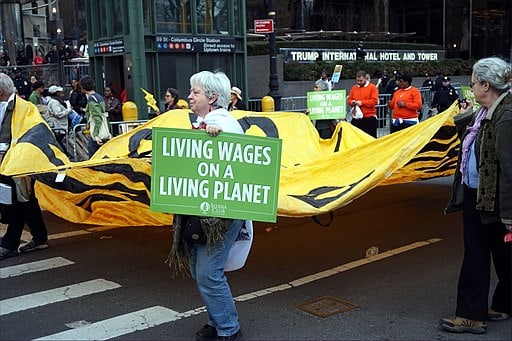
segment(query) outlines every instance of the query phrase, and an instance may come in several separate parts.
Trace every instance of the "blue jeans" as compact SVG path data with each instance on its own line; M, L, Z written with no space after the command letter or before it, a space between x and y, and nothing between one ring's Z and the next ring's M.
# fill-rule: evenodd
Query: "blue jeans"
M243 221L241 220L233 220L226 233L224 240L209 246L205 244L195 244L191 252L190 265L191 275L196 281L197 286L207 309L208 319L208 324L215 327L219 336L231 336L240 330L238 315L227 279L224 273L224 265L230 250L240 231Z

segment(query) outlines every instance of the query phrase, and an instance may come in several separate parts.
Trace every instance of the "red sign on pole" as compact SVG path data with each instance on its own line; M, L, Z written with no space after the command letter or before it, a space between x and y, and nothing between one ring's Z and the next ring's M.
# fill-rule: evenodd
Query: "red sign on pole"
M254 20L254 27L255 33L273 33L274 31L274 23L273 19L261 19L257 20Z

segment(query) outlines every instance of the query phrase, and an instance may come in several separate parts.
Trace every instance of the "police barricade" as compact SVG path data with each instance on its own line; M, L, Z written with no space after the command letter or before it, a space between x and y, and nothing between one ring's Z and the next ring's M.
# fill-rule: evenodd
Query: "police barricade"
M390 119L391 121L390 113L387 104L391 98L391 94L379 94L379 102L376 107L377 111L378 129L378 136L382 136L389 133ZM307 96L295 96L293 97L283 97L281 100L281 107L282 111L303 112L307 110ZM250 99L248 105L250 111L261 111L261 99ZM347 105L347 113L350 113L349 108ZM350 121L349 117L346 119Z
M80 61L67 61L62 63L44 64L32 65L10 66L8 67L4 66L0 67L0 71L12 77L13 77L15 68L20 71L22 76L28 80L28 82L33 75L38 80L43 82L46 88L52 85L60 85L66 88L70 88L72 79L78 80L83 76L89 73L89 64L87 58L80 58Z
M62 74L62 69L60 68L60 64L42 64L38 65L29 65L17 66L1 67L0 72L5 73L13 78L15 68L21 72L21 76L30 81L31 77L33 76L38 80L43 82L46 87L55 84L63 84L59 81Z
M285 97L281 98L281 111L290 112L304 112L307 108L307 97L305 96L296 96L294 97Z
M73 79L78 80L85 75L89 74L89 67L88 58L75 58L82 61L76 61L72 60L63 64L63 79L62 84L67 87L71 87L71 82Z
M389 134L389 128L391 123L391 119L390 110L387 103L391 100L391 94L379 94L379 101L376 107L377 119L377 138Z
M71 161L83 161L89 159L88 152L89 133L86 131L87 125L84 123L75 125L68 134L65 142L67 151ZM132 121L121 121L109 122L111 132L117 132L118 135L125 133L148 121L149 120L134 120Z

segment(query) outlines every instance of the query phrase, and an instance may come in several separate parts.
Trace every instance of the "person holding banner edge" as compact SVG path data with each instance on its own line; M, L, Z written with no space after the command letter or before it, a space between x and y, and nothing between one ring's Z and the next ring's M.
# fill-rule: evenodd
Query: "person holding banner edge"
M448 332L483 334L487 332L487 321L496 322L508 320L512 314L511 284L512 201L512 139L510 133L512 129L512 95L508 92L512 84L512 68L510 64L496 56L479 60L474 64L470 85L476 102L482 106L477 110L473 110L472 103L467 101L468 107L454 118L458 132L462 133L457 165L453 183L452 196L444 213L449 213L462 210L463 227L464 253L457 288L457 299L455 316L439 320L440 327ZM493 265L498 281L489 304L491 266Z
M351 112L355 112L356 108L359 108L362 113L362 117L356 117L353 113L351 123L353 125L377 139L377 125L376 106L379 101L379 94L376 86L366 79L366 72L362 70L356 71L356 83L352 88L347 99L348 105L352 108Z
M174 272L189 273L193 277L207 309L208 323L196 333L196 340L237 340L241 338L241 332L238 315L227 279L224 273L225 263L231 248L240 232L243 224L243 220L217 218L213 217L195 217L179 215L175 215L173 223L173 244L167 261ZM230 100L230 81L224 73L218 72L202 71L191 76L190 81L190 93L188 97L191 111L198 116L191 129L204 129L212 138L223 132L245 134L238 121L226 111Z

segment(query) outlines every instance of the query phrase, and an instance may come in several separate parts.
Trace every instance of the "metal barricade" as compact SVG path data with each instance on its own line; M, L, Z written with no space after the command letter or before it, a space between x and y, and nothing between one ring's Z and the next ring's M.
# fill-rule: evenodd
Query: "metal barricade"
M28 65L18 66L0 67L0 71L9 75L12 76L15 68L21 71L21 75L29 80L31 76L35 76L36 78L44 83L46 87L56 84L66 87L70 87L72 78L78 80L83 76L89 73L89 66L88 62L73 62L69 61L66 62L50 64Z
M248 110L250 111L261 112L262 110L261 102L261 98L253 98L248 100Z
M391 94L379 94L379 101L376 107L377 115L377 136L380 137L388 134L390 129L391 119L390 111L387 103L391 100Z
M305 96L295 96L293 97L287 97L281 98L281 111L290 112L304 112L307 108L307 97Z
M66 141L66 145L68 153L72 161L83 161L88 159L88 149L89 135L84 133L87 125L84 122L75 126L68 134ZM117 131L119 136L135 128L148 121L149 120L134 120L132 121L121 121L109 122L111 132L112 131ZM116 129L112 129L115 127Z
M70 88L72 79L80 80L82 76L89 74L89 63L81 63L69 62L63 64L63 80L62 84Z

